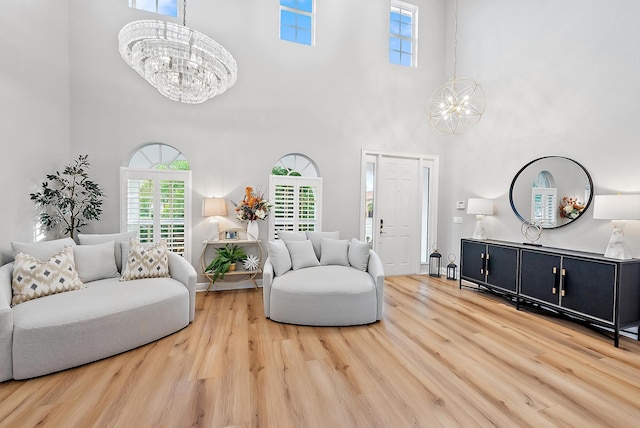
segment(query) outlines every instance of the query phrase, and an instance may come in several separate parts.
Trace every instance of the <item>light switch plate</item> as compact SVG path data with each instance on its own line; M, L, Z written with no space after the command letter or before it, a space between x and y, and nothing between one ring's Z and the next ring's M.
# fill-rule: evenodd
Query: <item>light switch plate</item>
M466 207L465 201L458 201L457 204L457 209L460 210L464 210Z
M462 224L463 222L463 221L462 217L454 217L453 219L453 223L458 224Z

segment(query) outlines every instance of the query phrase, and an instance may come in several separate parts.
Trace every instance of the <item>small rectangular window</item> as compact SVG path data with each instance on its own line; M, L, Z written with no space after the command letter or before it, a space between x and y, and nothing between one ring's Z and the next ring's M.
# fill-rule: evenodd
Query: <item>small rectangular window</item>
M137 9L156 13L169 16L176 17L178 16L178 0L129 0L129 7Z
M412 67L417 66L416 50L417 44L417 6L402 2L397 2L393 1L391 4L390 15L389 57L389 63Z
M280 39L306 45L312 46L314 42L314 23L313 0L280 0Z

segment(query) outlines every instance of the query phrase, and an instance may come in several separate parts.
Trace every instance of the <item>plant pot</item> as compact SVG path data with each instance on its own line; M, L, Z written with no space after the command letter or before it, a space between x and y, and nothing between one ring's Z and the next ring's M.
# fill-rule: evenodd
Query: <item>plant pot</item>
M230 265L228 269L228 272L231 272L236 271L237 265L237 263L234 263Z

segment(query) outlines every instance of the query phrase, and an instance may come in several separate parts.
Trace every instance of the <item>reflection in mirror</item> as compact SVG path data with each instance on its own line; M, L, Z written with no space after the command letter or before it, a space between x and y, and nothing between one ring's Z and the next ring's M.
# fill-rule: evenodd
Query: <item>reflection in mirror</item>
M557 226L557 189L553 175L548 171L540 171L532 185L531 194L531 210L530 223L537 224L544 228L552 228Z
M543 228L554 228L563 226L580 217L589 205L593 196L593 184L590 175L582 165L572 159L556 156L550 156L537 159L527 164L517 173L512 182L509 195L512 208L515 214L524 222L538 224Z

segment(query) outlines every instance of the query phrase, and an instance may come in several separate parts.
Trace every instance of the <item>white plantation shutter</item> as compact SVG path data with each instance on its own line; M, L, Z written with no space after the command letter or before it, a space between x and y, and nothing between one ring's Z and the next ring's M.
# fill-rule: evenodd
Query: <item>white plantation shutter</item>
M126 218L124 225L126 225L126 231L136 231L141 242L153 242L154 235L153 233L154 215L152 202L154 197L154 182L152 179L134 178L129 178L125 180L126 188L125 210Z
M557 213L558 209L557 198L557 188L544 188L532 187L531 222L539 222L542 227L553 227L557 226Z
M169 249L181 255L190 261L190 217L191 171L181 170L143 170L127 168L121 168L121 231L137 231L141 243L157 242L165 239Z
M279 176L271 175L269 186L269 201L273 205L270 216L269 240L277 238L276 230L302 231L321 231L322 178L314 177Z

